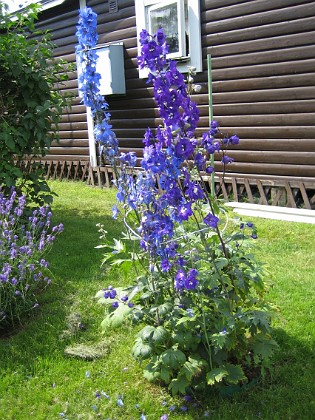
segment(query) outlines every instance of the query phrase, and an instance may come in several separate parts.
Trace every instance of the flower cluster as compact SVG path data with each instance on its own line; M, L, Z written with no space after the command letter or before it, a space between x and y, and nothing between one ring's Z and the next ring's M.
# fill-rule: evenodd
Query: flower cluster
M129 308L133 308L134 304L133 303L129 301L129 298L127 294L121 294L119 297L116 290L111 285L106 288L103 289L103 295L104 299L110 299L115 301L112 304L113 309L118 307L120 303L127 305Z
M81 68L79 79L79 90L82 96L84 104L91 109L95 124L94 130L95 140L100 147L100 151L108 160L112 165L114 157L118 154L118 142L110 124L110 114L108 111L108 105L105 99L100 93L100 81L101 75L98 73L96 68L98 56L96 50L98 38L97 31L97 15L93 12L91 8L84 8L80 13L76 34L78 38L79 44L76 48L76 52L78 57L78 62Z
M229 223L228 212L210 193L205 179L214 172L214 154L218 155L217 164L222 170L234 160L226 154L227 147L237 145L239 141L237 134L223 135L216 121L210 122L209 130L198 139L195 134L199 118L198 108L189 95L184 76L177 69L176 62L166 58L167 48L164 32L160 29L151 37L145 29L140 34L141 51L138 61L141 68L149 69L148 83L152 83L154 96L163 123L153 132L149 127L144 135L144 145L141 171L137 171L137 158L134 153L123 153L113 161L116 176L117 202L113 209L113 218L121 217L127 230L121 241L108 242L104 230L100 229L103 245L98 246L106 249L103 262L117 266L125 264L129 273L132 264L138 276L134 284L125 289L109 287L98 292L96 296L99 302L107 306L102 324L103 330L119 327L127 316L135 322L142 320L146 325L137 335L132 351L135 358L148 361L143 374L150 381L158 380L165 383L173 394L186 394L188 389L202 389L207 385L234 385L246 381L246 370L268 366L269 357L276 345L271 339L268 307L262 299L264 288L262 268L247 250L249 239L258 237L251 223L240 225L239 220ZM192 83L192 72L188 76L188 82Z
M141 53L138 59L140 67L146 67L150 70L149 81L153 83L154 97L164 125L157 128L155 136L149 127L145 134L143 156L141 163L145 176L140 174L135 178L133 173L129 174L125 169L133 169L136 161L131 153L123 155L120 160L125 166L117 183L118 189L117 198L122 204L125 211L136 210L140 216L137 231L140 238L140 246L149 256L149 260L160 265L161 272L175 271L174 280L175 290L179 291L195 289L198 283L196 271L191 275L189 269L189 263L179 250L179 244L176 238L178 226L192 219L197 220L199 230L204 228L218 230L219 219L215 212L203 180L203 174L210 174L215 170L211 164L211 156L216 152L222 153L222 163L232 162L232 159L225 155L226 146L238 144L239 138L235 135L229 137L223 136L216 121L212 121L209 131L203 135L201 141L194 137L199 118L199 110L188 94L184 76L178 70L175 61L166 60L167 47L165 35L161 29L152 38L145 29L140 34ZM115 218L119 214L115 205L114 210ZM184 276L186 280L179 280Z
M25 220L24 211L26 203L26 197L23 195L18 198L16 192L13 188L9 197L6 197L0 190L0 313L0 328L5 325L11 323L25 311L32 307L37 307L36 299L34 294L38 288L48 285L51 281L47 274L48 262L42 257L57 236L63 229L62 225L51 227L51 220L52 214L48 207L42 207L35 209L29 217Z

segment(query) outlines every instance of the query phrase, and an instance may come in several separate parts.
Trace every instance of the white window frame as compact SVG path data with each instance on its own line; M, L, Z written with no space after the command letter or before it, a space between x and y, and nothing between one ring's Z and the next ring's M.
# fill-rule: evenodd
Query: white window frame
M154 4L148 7L147 6L148 15L146 16L147 20L146 25L150 34L153 34L154 31L151 25L150 12L155 11L164 7L176 4L177 12L178 17L179 15L179 20L177 24L178 32L179 50L178 52L170 53L168 54L168 58L181 58L186 56L185 24L185 12L184 8L185 2L182 0L168 0L161 3Z
M8 0L6 1L4 0L4 4L7 4L9 7L9 13L14 13L22 10L26 7L32 3L37 3L41 6L41 10L45 10L56 6L61 4L66 0L31 0L27 1L19 0ZM19 4L22 4L22 7L19 7Z
M200 7L200 0L187 0L188 14L189 47L189 54L188 56L184 53L185 49L181 48L181 54L176 53L168 55L169 58L174 58L178 63L177 67L182 73L187 73L190 67L194 67L196 72L202 72L202 57L201 34ZM182 23L179 27L181 28L181 36L185 37L185 25L184 0L135 0L136 14L137 37L138 41L138 52L140 55L140 46L139 41L140 33L144 28L150 32L149 22L147 16L147 11L161 7L174 3L178 3L178 10L181 15ZM149 72L145 69L139 69L139 78L146 78Z

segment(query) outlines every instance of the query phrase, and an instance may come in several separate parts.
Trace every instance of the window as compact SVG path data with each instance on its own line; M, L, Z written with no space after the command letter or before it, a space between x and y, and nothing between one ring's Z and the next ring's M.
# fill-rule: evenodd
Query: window
M189 66L195 67L197 72L202 72L201 28L200 21L200 11L199 0L136 0L136 13L137 31L138 39L142 29L147 29L150 34L155 34L158 28L163 28L169 45L169 52L168 57L177 60L179 70L183 72L187 72ZM147 70L140 70L139 77L147 77Z
M2 2L6 5L8 6L8 12L11 13L21 10L26 7L32 3L37 3L41 4L43 10L56 6L63 3L66 0L3 0Z
M187 56L186 42L187 26L185 20L185 10L187 10L187 2L178 0L176 1L169 1L162 4L155 4L148 7L146 13L147 25L150 34L155 34L159 28L163 28L166 34L167 43L169 44L169 58L178 58Z

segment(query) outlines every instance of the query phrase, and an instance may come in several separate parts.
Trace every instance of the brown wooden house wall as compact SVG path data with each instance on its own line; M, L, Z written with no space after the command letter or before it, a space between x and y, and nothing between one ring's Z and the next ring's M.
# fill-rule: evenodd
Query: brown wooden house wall
M223 132L240 135L241 143L228 154L235 158L235 163L227 168L230 172L242 176L275 177L296 177L315 181L315 51L314 47L315 33L315 1L291 0L249 0L245 1L219 0L201 0L201 18L203 61L204 71L196 76L195 81L203 86L201 92L193 96L199 107L201 119L196 133L200 134L208 128L207 53L212 55L213 99L213 117L220 122ZM160 123L152 96L152 89L146 85L146 81L138 78L136 27L134 0L118 0L118 13L108 13L108 2L104 0L88 0L87 4L98 14L99 44L117 41L124 43L125 68L127 94L119 97L107 96L112 116L112 123L122 150L134 150L141 156L143 134L148 126L153 127ZM64 88L65 92L75 95L72 108L64 113L60 129L60 143L53 146L47 160L88 160L88 139L85 109L77 96L77 76L74 70ZM53 40L57 45L56 55L75 63L76 27L78 16L79 2L66 1L63 5L43 12L39 26L52 30Z

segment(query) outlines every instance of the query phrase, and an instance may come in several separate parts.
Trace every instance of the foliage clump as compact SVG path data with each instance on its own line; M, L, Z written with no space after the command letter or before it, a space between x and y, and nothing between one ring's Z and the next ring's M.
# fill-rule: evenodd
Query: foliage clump
M45 156L54 138L57 138L58 125L63 107L66 105L66 99L59 93L59 84L67 78L64 61L53 59L53 45L48 34L34 29L39 9L38 5L32 5L21 12L9 16L5 11L5 6L0 1L0 157L0 184L8 194L12 186L16 187L18 191L26 193L30 202L32 201L40 205L51 202L52 196L43 174L39 159ZM32 171L27 173L21 168L21 163L24 159L32 161Z
M134 283L124 289L109 285L95 295L106 308L102 327L104 331L121 326L125 319L142 323L143 329L137 334L132 353L140 361L145 361L144 375L147 379L167 385L173 395L203 390L206 386L231 387L247 384L256 370L264 372L277 345L271 336L270 310L265 300L264 272L251 251L252 243L258 237L253 223L230 219L223 204L208 192L206 180L216 169L213 164L213 154L219 155L223 168L234 161L227 154L228 147L237 145L240 141L236 134L224 135L216 121L211 121L209 130L198 139L195 133L199 118L198 108L191 98L184 77L177 69L176 62L167 59L168 46L163 32L160 28L153 37L144 29L140 35L141 54L138 58L140 67L148 69L148 83L152 83L155 100L163 123L154 131L150 129L145 132L143 157L140 163L142 171L137 170L137 158L133 152L114 155L110 141L113 135L102 138L104 152L116 171L117 203L112 210L114 218L120 217L125 224L126 230L121 239L108 243L104 226L99 227L103 244L98 247L105 249L103 264L122 267L129 271L133 266L136 273ZM91 87L97 90L99 80L93 56L81 46L87 81L83 98L89 98L89 106L94 107L94 114L104 112L103 133L112 133L108 115L102 107L102 99L92 93ZM96 15L89 8L81 14L80 22L86 38L88 30L95 32Z

